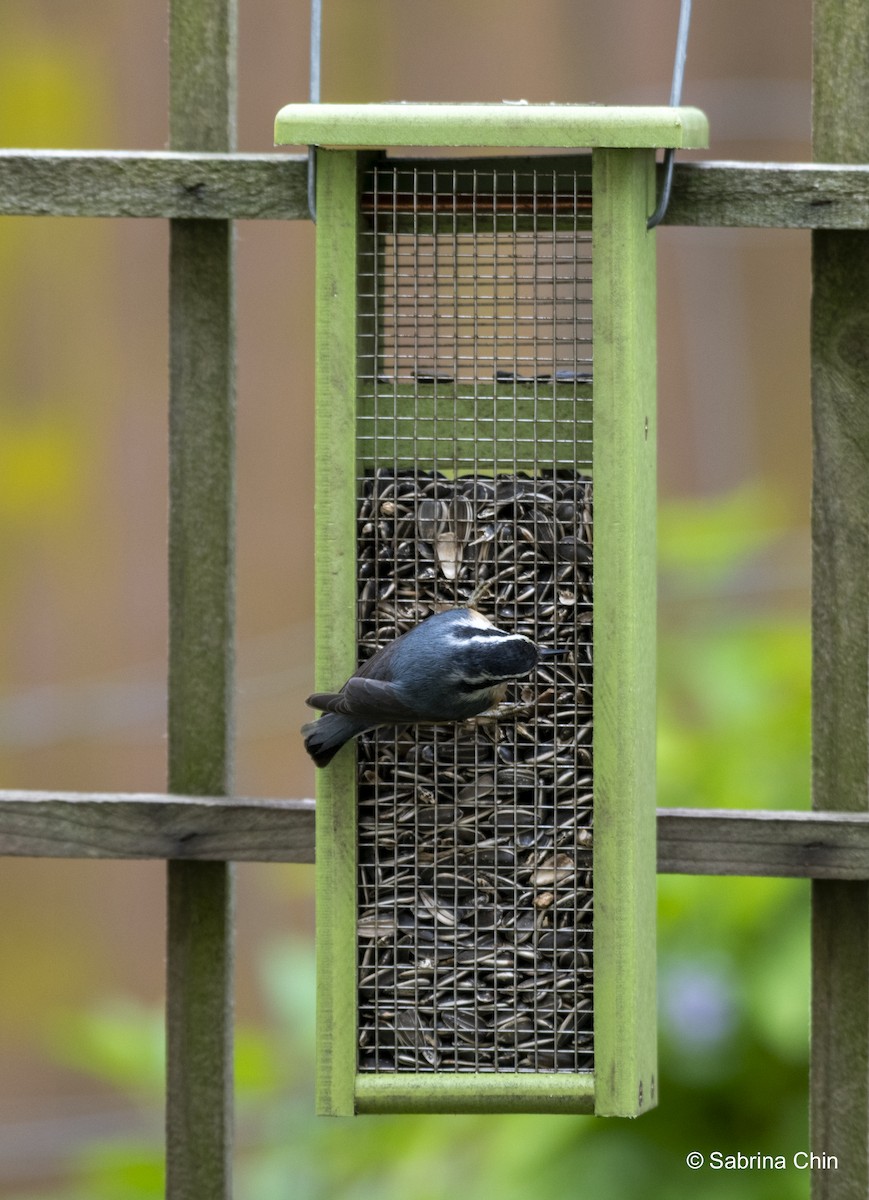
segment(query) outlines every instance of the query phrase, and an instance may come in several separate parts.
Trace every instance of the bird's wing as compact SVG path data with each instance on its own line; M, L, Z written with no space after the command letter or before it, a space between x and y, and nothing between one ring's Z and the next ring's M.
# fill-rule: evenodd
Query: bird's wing
M380 724L413 722L418 715L401 700L394 685L385 681L354 676L348 681L334 706L330 707L330 711L338 712L359 720Z
M336 704L342 700L342 693L316 693L307 697L305 704L311 707L323 711L341 711L336 708Z
M355 673L354 678L362 677L372 679L389 680L391 676L390 665L393 661L394 646L402 639L400 637L386 646L380 648L369 658L360 665Z

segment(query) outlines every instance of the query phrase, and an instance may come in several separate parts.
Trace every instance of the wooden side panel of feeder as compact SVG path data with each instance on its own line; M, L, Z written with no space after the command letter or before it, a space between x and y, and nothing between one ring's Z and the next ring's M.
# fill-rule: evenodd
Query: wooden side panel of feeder
M646 217L655 208L654 153L647 150L594 150L593 163L595 594L594 652L595 880L595 1112L600 1115L634 1116L654 1106L657 1100L655 946L655 677L656 419L655 237L646 230Z
M357 196L358 154L346 151L317 153L316 409L315 491L317 552L315 574L316 641L316 689L332 690L354 671L356 663L355 608L356 503L355 496L356 456L357 323L356 268L359 241ZM356 792L354 748L351 742L317 776L316 810L317 1014L317 1111L324 1115L351 1115L354 1111L353 1091L356 1057Z

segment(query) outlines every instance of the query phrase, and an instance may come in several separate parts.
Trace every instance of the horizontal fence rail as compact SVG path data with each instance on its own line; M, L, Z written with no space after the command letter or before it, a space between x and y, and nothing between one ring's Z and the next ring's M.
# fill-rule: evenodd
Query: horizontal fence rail
M845 167L836 165L725 162L676 163L670 206L663 224L676 226L753 227L811 229L869 229L869 167Z
M307 159L297 155L183 152L0 150L0 215L120 217L190 219L301 219L310 217L307 205Z
M308 219L306 155L278 153L240 154L160 152L24 150L0 150L0 215L33 215L205 219ZM670 205L664 223L672 226L755 227L822 229L869 229L869 166L724 162L676 162Z
M112 859L170 859L313 863L314 859L314 800L306 799L203 798L163 794L138 794L2 791L0 795L0 856ZM797 877L838 880L869 880L869 813L660 808L657 816L659 873L671 874Z
M163 794L137 794L5 791L0 794L0 855L32 857L314 862L314 801L199 797Z

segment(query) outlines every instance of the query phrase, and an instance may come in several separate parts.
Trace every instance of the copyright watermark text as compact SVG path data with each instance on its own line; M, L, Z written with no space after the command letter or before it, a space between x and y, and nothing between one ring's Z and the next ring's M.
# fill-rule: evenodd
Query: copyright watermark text
M838 1157L832 1154L798 1151L791 1156L764 1154L726 1153L717 1149L704 1154L699 1151L688 1152L685 1159L686 1165L694 1171L706 1167L712 1170L738 1171L751 1170L786 1170L790 1167L799 1170L813 1170L834 1171L839 1169Z

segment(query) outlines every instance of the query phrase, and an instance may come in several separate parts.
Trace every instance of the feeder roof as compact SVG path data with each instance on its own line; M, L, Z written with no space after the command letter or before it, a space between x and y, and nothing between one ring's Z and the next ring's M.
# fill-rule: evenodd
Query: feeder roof
M693 107L542 104L505 102L472 104L410 103L358 104L289 104L278 112L275 127L275 144L381 148L413 146L441 147L632 148L702 148L708 144L708 123L705 114Z

